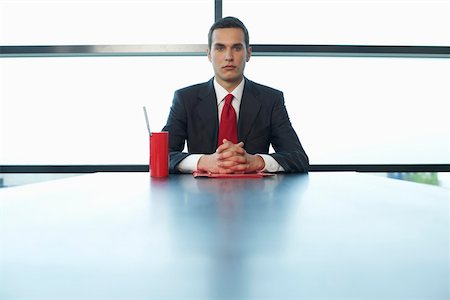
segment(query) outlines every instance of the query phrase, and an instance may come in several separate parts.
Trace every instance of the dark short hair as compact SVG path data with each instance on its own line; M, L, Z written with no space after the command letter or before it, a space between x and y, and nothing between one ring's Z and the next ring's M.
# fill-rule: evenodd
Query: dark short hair
M239 18L231 17L226 17L216 21L211 27L208 34L208 45L209 49L211 49L212 43L212 35L214 30L224 28L239 28L243 30L244 34L245 41L246 47L247 49L249 46L249 34L247 29L243 23L243 22L238 19Z

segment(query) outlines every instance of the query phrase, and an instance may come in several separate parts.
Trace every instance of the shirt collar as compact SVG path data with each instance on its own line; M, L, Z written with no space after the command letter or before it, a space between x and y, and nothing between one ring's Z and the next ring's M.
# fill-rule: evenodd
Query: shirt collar
M230 93L217 82L216 78L215 77L213 82L218 104L225 98L225 96L229 94ZM245 82L245 78L243 78L241 82L239 84L231 93L237 101L237 103L240 103L242 98Z

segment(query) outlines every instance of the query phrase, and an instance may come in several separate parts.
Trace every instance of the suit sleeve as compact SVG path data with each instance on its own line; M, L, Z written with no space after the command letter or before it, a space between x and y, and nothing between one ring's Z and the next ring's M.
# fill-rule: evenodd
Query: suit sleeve
M309 160L291 123L285 106L283 94L280 91L280 98L275 104L272 112L271 139L271 144L275 151L276 152L270 155L284 168L285 172L290 173L307 172L309 167Z
M187 115L185 107L180 93L176 90L174 97L167 122L162 131L169 131L169 173L180 173L177 168L178 164L185 158L190 154L183 151L187 137Z

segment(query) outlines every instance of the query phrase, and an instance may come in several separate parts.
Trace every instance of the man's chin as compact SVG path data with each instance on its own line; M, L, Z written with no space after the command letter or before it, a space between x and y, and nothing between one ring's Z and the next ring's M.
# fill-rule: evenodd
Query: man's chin
M243 77L242 75L238 76L234 75L235 76L221 76L221 79L226 82L231 83L236 83L240 82Z

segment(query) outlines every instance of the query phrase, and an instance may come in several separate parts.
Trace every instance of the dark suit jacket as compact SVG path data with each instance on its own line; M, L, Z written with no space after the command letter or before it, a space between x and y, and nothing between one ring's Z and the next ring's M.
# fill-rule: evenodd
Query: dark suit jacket
M270 143L275 151L271 156L284 168L285 172L307 172L309 164L308 158L290 122L284 103L284 98L282 92L253 82L246 78L238 120L238 141L243 141L245 150L251 154L268 154ZM209 154L214 153L217 147L218 131L219 126L217 101L213 84L213 78L207 82L180 89L175 92L173 102L166 126L162 129L169 132L170 173L178 173L176 166L190 154ZM182 152L186 141L189 153Z

